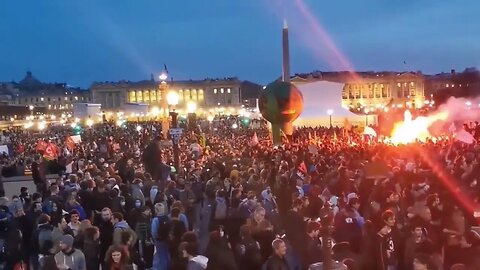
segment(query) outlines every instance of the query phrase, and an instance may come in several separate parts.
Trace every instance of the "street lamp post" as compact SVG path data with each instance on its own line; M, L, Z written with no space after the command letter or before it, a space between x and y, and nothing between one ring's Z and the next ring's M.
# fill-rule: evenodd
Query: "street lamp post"
M332 109L328 109L327 112L328 116L329 114L329 118L330 128L334 127L333 126L332 124L332 120L333 110Z
M167 102L169 106L171 109L169 113L169 114L171 118L171 130L172 128L176 129L178 126L178 119L177 121L178 114L175 110L175 106L177 105L179 100L179 96L176 92L172 91L167 94ZM180 161L179 157L180 151L179 146L180 134L171 134L172 141L173 145L174 165L175 168L178 173L180 170Z
M33 116L34 105L33 107L33 105L29 105L30 115Z

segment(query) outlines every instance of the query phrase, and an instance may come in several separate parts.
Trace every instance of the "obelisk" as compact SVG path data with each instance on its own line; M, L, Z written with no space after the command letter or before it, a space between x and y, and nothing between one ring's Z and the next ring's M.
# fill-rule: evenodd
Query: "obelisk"
M282 81L285 82L290 82L290 65L289 48L289 44L288 27L286 19L284 19L284 22L282 32ZM290 140L290 137L293 133L293 127L292 123L284 123L281 127L281 129L284 133Z
M289 48L288 27L287 22L285 19L282 31L282 81L286 82L290 82L290 69Z

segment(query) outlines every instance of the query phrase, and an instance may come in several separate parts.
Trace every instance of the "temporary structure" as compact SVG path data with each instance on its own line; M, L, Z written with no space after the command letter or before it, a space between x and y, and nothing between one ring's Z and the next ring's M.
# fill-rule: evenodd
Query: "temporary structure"
M324 81L315 81L317 82L298 83L294 83L303 95L304 103L304 109L301 115L294 123L295 126L330 126L330 117L333 126L343 126L346 122L355 125L365 125L365 123L369 125L376 124L376 115L358 115L353 113L347 108L342 107L342 92L344 84L340 83Z

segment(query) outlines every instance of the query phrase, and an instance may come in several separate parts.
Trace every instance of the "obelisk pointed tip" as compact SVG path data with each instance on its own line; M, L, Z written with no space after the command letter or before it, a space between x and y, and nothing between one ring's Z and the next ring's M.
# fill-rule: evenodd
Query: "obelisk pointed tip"
M288 20L284 19L283 24L283 29L288 29L287 21Z

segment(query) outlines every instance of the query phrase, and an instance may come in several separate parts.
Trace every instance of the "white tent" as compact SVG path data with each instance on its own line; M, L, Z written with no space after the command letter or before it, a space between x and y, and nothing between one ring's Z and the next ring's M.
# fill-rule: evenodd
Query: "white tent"
M343 126L346 118L350 124L357 125L364 125L367 121L369 125L376 124L376 116L372 115L367 116L354 114L341 105L342 97L342 91L344 84L340 83L323 81L316 81L318 82L300 83L294 83L301 92L302 92L304 101L304 110L298 119L293 122L294 126L330 126L330 119L329 112L332 114L332 126Z

